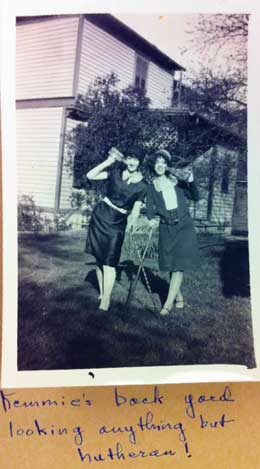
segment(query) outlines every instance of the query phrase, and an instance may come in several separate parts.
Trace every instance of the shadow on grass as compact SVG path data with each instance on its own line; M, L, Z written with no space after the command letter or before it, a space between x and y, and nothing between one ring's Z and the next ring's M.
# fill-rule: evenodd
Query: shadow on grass
M125 291L129 292L131 285L135 282L138 271L139 266L135 264L132 260L127 260L120 263L117 269L116 274L116 281L120 283L124 283L123 275L124 273L127 280ZM157 275L149 268L145 266L145 271L149 284L152 293L158 294L161 304L163 304L167 298L168 286L168 282L163 279ZM85 281L90 283L95 290L99 291L99 290L95 268L87 272L85 279ZM140 274L139 279L147 292L149 292L146 280L145 279L143 271L141 271Z
M99 288L97 279L96 270L94 269L87 271L85 278L85 282L86 282L90 283L93 288L98 292L99 292Z
M151 268L145 266L144 268L149 285L152 293L158 294L161 304L163 304L167 297L169 283L159 276L153 272ZM117 273L117 279L120 283L122 277L122 273L125 273L129 283L135 281L139 266L130 260L122 262L119 266ZM149 291L145 277L142 270L140 273L140 280L147 291Z
M189 316L189 312L182 312L181 316L175 314L167 318L163 318L141 308L132 308L127 316L120 303L113 304L111 310L107 313L98 313L96 304L91 297L83 296L86 309L82 308L82 296L78 290L72 289L64 295L59 295L55 298L56 310L50 310L43 316L38 314L36 330L30 326L36 322L27 316L27 320L20 315L19 348L19 370L70 369L82 369L147 366L223 363L228 363L225 351L218 353L218 345L214 348L214 334L207 339L212 344L209 349L204 336L198 337L192 331L192 320ZM231 359L232 363L247 363L249 367L253 366L251 354L246 351ZM68 303L73 294L73 304ZM58 309L59 302L64 307Z
M19 235L19 245L23 245L23 250L27 248L31 251L34 251L41 255L47 256L51 258L56 258L62 261L69 261L73 257L74 262L75 260L82 261L83 241L82 242L82 250L78 246L82 239L77 235L63 234L63 235L56 233L47 234L43 233L33 233L35 234L27 233Z
M227 239L220 261L220 273L222 284L223 294L227 297L236 296L249 297L250 295L249 261L248 244L247 240L228 241Z
M126 260L119 265L110 312L101 314L97 310L98 285L93 263L89 262L86 266L82 252L84 246L79 237L54 235L28 236L20 243L19 280L18 370L84 369L124 367L224 363L240 364L255 367L251 330L250 306L247 298L224 297L221 288L227 277L234 283L234 276L230 274L230 263L234 266L238 256L238 251L227 250L222 257L214 256L212 252L206 252L202 271L185 277L184 292L187 305L181 312L176 310L167 318L163 318L152 310L145 280L141 274L130 309L126 312L125 303L130 283L134 281L139 266L131 260ZM155 272L156 262L152 262L145 268L152 292L160 297L160 301L164 302L168 287L168 282ZM55 259L50 263L51 255ZM70 262L66 262L69 254Z

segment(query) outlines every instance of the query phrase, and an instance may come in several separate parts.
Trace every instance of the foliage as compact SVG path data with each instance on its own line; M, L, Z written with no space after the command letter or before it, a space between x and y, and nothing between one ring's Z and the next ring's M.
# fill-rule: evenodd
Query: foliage
M139 254L141 257L146 247L148 241L151 228L148 223L146 217L141 215L138 220L133 235L127 228L123 246L121 258L126 259L132 259L139 264L140 260ZM153 230L153 234L150 240L146 253L146 258L157 259L158 253L158 227Z
M64 214L56 213L55 213L53 218L54 219L50 220L49 226L48 228L50 232L62 232L66 231L70 229L70 225L67 222L67 218Z
M209 120L216 128L216 139L219 140L218 133L226 133L224 140L225 145L239 150L239 171L240 177L246 177L247 159L247 47L249 14L203 14L198 16L198 20L189 25L189 32L191 36L190 46L201 58L201 62L197 65L196 70L190 71L187 81L189 88L184 87L183 98L193 110Z
M43 210L37 207L34 201L33 197L27 195L23 195L19 198L18 205L18 231L30 231L34 232L41 231L44 225L43 221L43 213L42 215Z
M190 77L190 84L195 93L189 97L205 115L209 116L221 124L227 124L235 131L239 134L243 131L246 137L247 84L247 48L249 15L245 14L204 14L198 16L198 21L190 27L189 33L192 35L191 46L201 55L201 63L198 71L192 73Z
M76 106L76 116L84 122L79 123L67 136L67 163L73 173L75 188L89 188L85 175L88 170L105 159L110 148L115 146L124 153L127 153L127 149L134 144L143 148L145 154L150 154L154 149L165 148L173 154L174 164L185 165L192 162L199 156L203 154L222 139L225 145L229 143L223 134L223 126L218 126L220 120L214 117L221 112L221 120L224 114L229 127L231 120L230 114L216 100L216 92L207 88L205 83L195 92L187 88L186 98L189 106L208 117L199 123L195 114L193 122L191 115L187 120L177 113L163 110L156 110L149 107L150 102L143 92L130 86L126 89L120 89L120 82L113 73L103 78L97 78L92 86L90 86L85 95L78 95ZM73 204L83 204L86 208L93 205L93 201L83 201L85 196L80 193L78 202L72 200ZM90 187L102 193L106 187L103 182L92 182ZM232 140L232 145L238 143L236 137ZM210 114L211 123L208 118ZM216 91L221 95L220 91Z
M217 55L221 54L223 59L227 61L230 67L234 69L240 67L242 74L247 61L247 48L248 32L249 14L205 14L199 16L198 22L195 26L196 32L193 41L197 42L197 46L204 57L206 53L211 56L211 61L213 65L216 61ZM213 49L213 53L209 54ZM200 39L199 43L196 41Z
M19 197L18 204L18 231L23 232L57 232L66 231L71 228L66 222L66 217L64 214L56 213L52 216L45 214L43 209L36 206L35 202L32 196L23 195Z
M129 147L133 145L138 145L146 152L150 152L161 147L167 147L170 151L175 149L177 138L177 127L169 122L167 115L162 111L155 111L149 110L149 100L141 90L131 87L121 90L117 77L113 73L103 78L97 78L85 95L79 95L76 103L77 113L84 122L79 124L67 135L68 155L67 163L74 173L74 186L79 188L85 185L85 175L88 170L105 159L110 148L115 145L120 151L126 154Z
M81 189L82 190L73 190L70 199L71 207L75 210L75 214L81 215L83 225L85 226L89 221L92 213L93 207L101 198L99 192L92 189L85 190Z
M71 207L80 211L84 211L84 210L88 209L89 206L93 206L95 204L100 200L100 196L96 192L96 191L90 189L87 192L83 190L73 190L71 195L70 198Z
M84 191L72 191L70 198L70 203L72 208L74 208L78 210L80 210L84 204L86 199L86 195Z

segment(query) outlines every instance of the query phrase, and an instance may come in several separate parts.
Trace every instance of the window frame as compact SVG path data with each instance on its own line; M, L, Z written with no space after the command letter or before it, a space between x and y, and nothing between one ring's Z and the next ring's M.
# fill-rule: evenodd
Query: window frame
M225 161L223 165L222 171L221 186L221 193L224 194L229 194L230 190L230 182L231 170L231 166L230 162Z
M142 55L138 53L135 53L135 58L134 77L133 81L134 83L134 87L144 92L144 95L147 91L148 78L149 66L149 60ZM144 61L142 62L145 63L146 68L145 73L145 77L137 75L138 67L138 60ZM136 83L138 76L140 80L140 81L144 80L144 86L140 86L140 82L139 84Z

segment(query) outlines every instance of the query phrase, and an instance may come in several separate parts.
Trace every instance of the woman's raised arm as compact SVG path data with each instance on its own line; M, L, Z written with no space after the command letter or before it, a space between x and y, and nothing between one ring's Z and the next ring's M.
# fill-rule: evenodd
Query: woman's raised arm
M122 159L123 155L115 148L113 146L109 152L108 157L104 161L93 168L86 174L87 179L92 180L104 180L108 178L108 171L106 171L106 168L110 167L115 161L119 161Z
M195 202L199 200L200 198L198 189L194 181L194 177L191 169L190 171L186 173L186 178L184 179L179 179L178 184L178 186L182 188L184 191L186 197L191 200L195 201Z

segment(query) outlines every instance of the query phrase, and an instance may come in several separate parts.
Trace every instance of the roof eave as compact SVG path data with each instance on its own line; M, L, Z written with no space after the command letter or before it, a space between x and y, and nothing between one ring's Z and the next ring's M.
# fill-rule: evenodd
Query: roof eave
M122 41L128 45L134 47L148 56L158 63L170 72L177 71L185 71L185 68L183 67L164 53L153 44L151 43L111 14L86 14L85 17L86 19L114 35L118 37Z
M97 13L99 14L84 14L84 17L89 21L116 37L127 45L133 48L152 60L170 73L177 71L185 71L185 68L169 57L158 48L122 22L113 15L109 14ZM16 17L16 23L17 25L35 22L36 21L41 22L60 18L80 16L79 14L71 14L69 15L49 15Z

